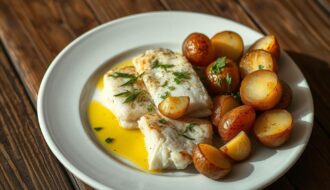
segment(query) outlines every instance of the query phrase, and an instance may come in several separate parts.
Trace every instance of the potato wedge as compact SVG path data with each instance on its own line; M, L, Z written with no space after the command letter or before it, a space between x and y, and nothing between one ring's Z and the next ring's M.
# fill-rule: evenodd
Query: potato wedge
M212 94L217 95L226 94L234 92L238 89L240 81L240 77L238 68L236 63L230 59L225 57L220 57L222 58L219 58L207 67L205 71L207 87L208 91Z
M260 142L265 145L269 147L277 147L281 145L286 142L290 135L292 131L293 127L293 119L291 113L290 113L283 109L275 109L273 110L267 111L260 115L255 122L253 130L255 135Z
M226 155L216 148L211 145L207 144L199 144L194 148L193 153L193 162L196 169L202 174L210 178L214 179L218 179L222 178L228 174L231 171L232 165L230 161L226 156Z
M249 51L253 50L260 49L264 50L268 52L278 61L280 56L280 47L278 42L275 36L273 35L268 35L266 36L265 36L256 41L249 49Z
M229 157L236 161L241 161L245 159L250 155L251 151L251 142L249 138L245 132L243 131L241 131L241 132L228 142L219 149L226 154Z
M158 105L158 109L162 115L172 119L177 119L183 116L186 112L189 106L190 99L189 96L169 96Z
M238 61L242 55L244 50L244 46L243 41L240 35L235 32L231 31L224 31L216 34L211 38L211 42L213 47L214 47L216 57L220 57L225 56L235 61Z
M213 98L213 106L211 118L211 121L214 126L218 126L219 123L224 114L236 107L240 106L240 102L230 95L221 95Z
M206 66L215 60L214 50L210 40L207 36L201 33L192 33L185 39L182 45L182 50L183 54L188 60L191 64L199 66Z
M274 107L276 108L285 109L289 107L292 101L292 90L288 84L284 81L281 80L282 90L282 95L280 100L276 106Z
M253 107L247 105L243 105L238 107L237 107L226 113L221 119L218 126L218 131L223 141L227 142L234 138L239 132L244 131L248 133L252 127L253 124L256 116L256 114L253 108Z
M277 63L276 61L270 53L264 50L258 49L260 50L254 50L249 52L244 55L240 62L239 67L241 78L244 78L246 75L258 70L269 70L275 72L277 72Z
M241 83L240 92L241 99L244 104L249 105L253 107L257 110L267 110L273 108L279 101L282 95L282 87L280 82L276 74L276 73L266 70L258 70L246 76Z

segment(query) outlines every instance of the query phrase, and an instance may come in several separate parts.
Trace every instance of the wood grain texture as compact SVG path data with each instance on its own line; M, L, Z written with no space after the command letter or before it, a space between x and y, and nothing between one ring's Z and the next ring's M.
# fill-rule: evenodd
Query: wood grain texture
M0 49L0 122L0 189L71 189L72 187L63 168L51 153L41 134L38 124L35 112L26 94L22 85L10 65L3 52L2 46Z

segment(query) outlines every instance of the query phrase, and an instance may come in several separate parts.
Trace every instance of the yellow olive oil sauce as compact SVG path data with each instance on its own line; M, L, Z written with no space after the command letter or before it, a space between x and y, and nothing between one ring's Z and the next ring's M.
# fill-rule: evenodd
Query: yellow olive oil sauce
M148 172L155 172L148 169L148 164L147 153L143 135L138 129L134 130L125 129L121 127L115 115L98 101L96 100L92 100L89 105L88 110L88 116L90 124L95 135L100 143L111 153L126 159L141 169ZM117 65L116 67L121 67L125 66L132 65L132 61L131 60L125 61ZM97 90L100 91L103 89L103 75L97 84Z

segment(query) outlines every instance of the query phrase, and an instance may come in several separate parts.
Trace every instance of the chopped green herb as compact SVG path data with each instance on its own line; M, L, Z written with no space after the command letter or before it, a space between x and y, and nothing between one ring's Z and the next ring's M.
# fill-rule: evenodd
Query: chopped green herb
M259 70L263 70L264 68L264 66L262 65L258 65Z
M147 107L148 112L152 112L155 111L154 105L153 104L149 104Z
M112 74L109 76L116 78L120 78L118 77L123 78L134 78L135 76L131 74L119 72L116 72Z
M108 143L108 144L113 142L114 140L115 139L109 137L105 139L105 142Z
M174 81L178 84L182 83L184 80L190 79L190 73L186 72L173 72L174 77L175 75Z
M226 63L226 57L221 57L217 59L215 63L216 64L213 64L211 68L211 72L215 74L219 73L222 68L225 67Z
M134 76L129 79L131 80L129 80L125 83L120 86L125 86L134 84L137 80L137 79L143 75L144 73L145 72L142 73L136 77Z
M164 87L168 85L168 81L166 81L160 86L163 87Z
M102 127L95 127L94 130L96 131L100 131L104 128Z
M175 87L174 86L170 86L167 88L171 91L175 90Z
M167 121L163 118L162 117L159 121L159 123L165 124L166 122Z
M227 84L228 90L229 92L230 88L232 81L232 76L231 75L227 73L226 78L225 77Z
M171 64L161 64L158 59L154 60L152 63L152 68L151 66L152 69L159 68L164 69L167 73L168 70L166 69L171 68L175 66Z
M238 92L236 93L231 93L231 97L232 95L235 99L240 101L241 100L240 93Z
M164 92L166 93L162 95L161 98L164 99L166 99L169 95L170 97L170 92L166 91L168 92Z
M222 84L222 80L223 82L222 78L219 77L217 81L218 85L221 86Z
M184 134L178 134L182 136L183 136L183 137L188 139L191 140L195 140L195 139L188 136Z
M192 123L188 124L190 125L187 125L185 130L184 133L187 133L189 131L193 131L194 126L196 125Z
M126 97L126 98L123 103L126 103L134 101L134 100L143 92L138 90L132 91L131 91L125 90L127 91L114 95L115 96L121 96Z

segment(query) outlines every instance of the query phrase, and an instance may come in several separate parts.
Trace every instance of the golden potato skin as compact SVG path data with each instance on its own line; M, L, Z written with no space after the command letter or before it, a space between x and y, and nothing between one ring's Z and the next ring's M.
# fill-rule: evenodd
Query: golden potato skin
M229 168L221 168L217 166L208 160L206 155L202 151L203 146L212 146L210 145L203 144L199 144L194 148L192 157L195 168L202 174L212 179L219 179L224 177L231 171L231 165L230 161L226 156L226 155L219 150L216 150L224 157L218 158L221 159L227 159L225 160L230 166ZM213 147L213 148L217 149L214 147Z
M205 71L207 87L208 91L213 95L216 95L229 94L233 92L236 92L239 86L240 82L240 76L238 68L236 63L230 59L229 58L225 58L225 67L221 68L219 72L214 73L212 69L217 62L218 61L215 61L207 67ZM230 78L230 82L228 82L227 78Z
M218 57L225 56L236 61L238 61L241 57L243 53L244 49L244 45L243 40L239 34L235 32L231 31L224 31L216 34L211 38L211 41L215 51L215 55Z
M211 117L211 121L214 126L218 126L219 123L221 118L223 117L223 115L234 108L240 106L240 102L230 95L221 95L213 98L213 105Z
M275 109L267 111L266 111L260 115L257 118L253 128L253 132L257 139L264 145L271 148L279 147L287 141L291 134L293 129L293 121L292 114L283 109ZM268 115L276 113L277 112L284 112L288 114L289 118L289 124L285 130L280 132L275 133L271 135L267 135L267 136L258 134L259 127L266 124L267 120L267 119L264 118L268 116ZM271 128L273 124L267 126L268 130L272 130L268 128Z
M280 100L276 106L274 107L276 108L285 109L289 107L292 101L292 90L288 84L284 81L281 80L282 90L282 95Z
M182 50L183 54L188 60L191 64L199 66L206 66L211 63L215 59L214 50L210 40L207 36L201 33L192 33L185 39L182 45Z
M278 61L280 57L280 47L278 42L275 36L273 35L268 35L259 39L250 47L248 51L259 49L263 49L263 50L267 51Z
M239 64L240 75L242 79L243 78L247 75L255 71L260 70L268 70L272 71L276 73L278 68L276 59L268 52L264 50L260 49L256 49L258 50L253 50L246 53L242 58Z
M247 105L243 105L238 107L237 107L226 113L221 119L218 126L218 131L223 141L227 142L231 140L233 138L241 131L243 131L247 133L249 132L255 120L256 115L255 111L252 106Z
M248 75L242 80L240 88L240 93L241 99L244 104L252 106L254 109L263 111L264 110L268 110L274 108L277 103L279 102L282 95L282 87L280 82L277 76L274 72L266 70L258 70ZM265 74L271 74L276 76L278 81L272 92L268 94L267 98L266 98L262 100L251 100L247 94L248 93L249 93L247 89L248 84L248 80L259 75L263 75ZM249 88L252 89L254 88Z

